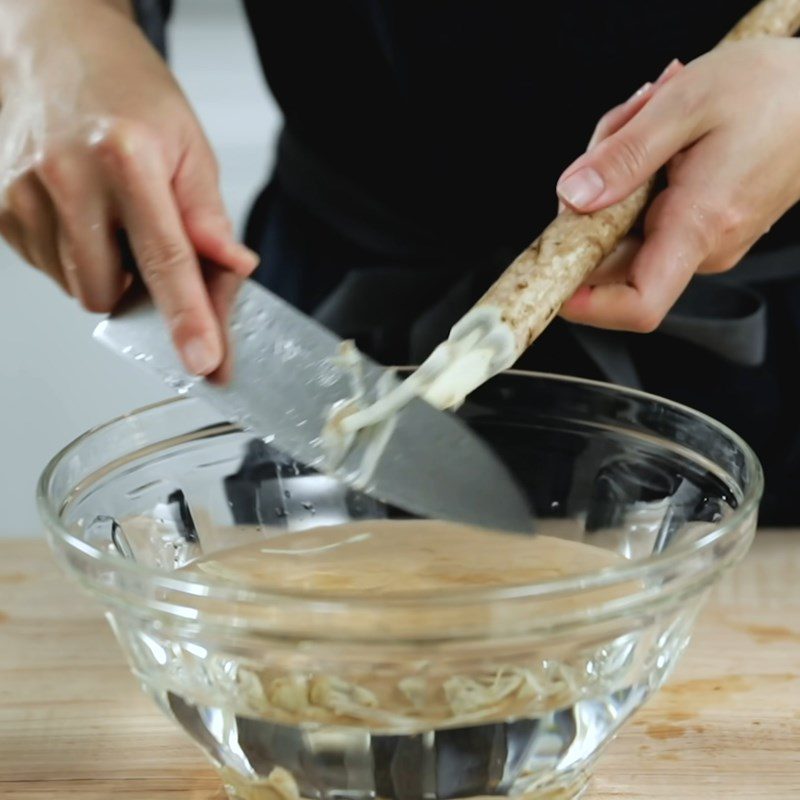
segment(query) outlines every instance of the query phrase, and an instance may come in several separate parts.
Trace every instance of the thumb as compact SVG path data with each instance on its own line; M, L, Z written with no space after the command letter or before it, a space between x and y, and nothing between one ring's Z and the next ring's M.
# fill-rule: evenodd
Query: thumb
M579 212L593 212L621 201L642 185L675 155L705 133L698 110L687 113L687 109L698 109L703 105L691 97L696 91L684 71L666 84L629 122L578 159L562 174L557 186L558 196L566 205Z
M216 160L206 140L198 133L202 139L187 152L174 178L174 187L186 234L199 256L214 262L218 266L244 277L249 276L259 263L259 257L256 253L237 241L220 193Z

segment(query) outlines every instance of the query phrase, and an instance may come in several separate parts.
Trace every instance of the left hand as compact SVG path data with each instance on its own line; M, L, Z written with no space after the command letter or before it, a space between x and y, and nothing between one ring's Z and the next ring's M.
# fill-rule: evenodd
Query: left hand
M628 238L587 280L587 284L562 306L561 315L570 321L611 329L649 332L656 329L696 273L718 273L731 269L789 208L800 200L800 41L793 39L767 39L726 44L682 68L674 63L655 86L650 85L602 119L589 150L565 171L557 186L560 199L579 213L596 211L623 199L666 165L667 188L655 197L644 217L644 241Z

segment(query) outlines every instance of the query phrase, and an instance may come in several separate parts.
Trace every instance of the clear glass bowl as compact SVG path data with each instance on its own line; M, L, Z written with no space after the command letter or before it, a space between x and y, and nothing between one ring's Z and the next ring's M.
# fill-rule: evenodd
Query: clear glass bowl
M431 800L496 795L554 800L577 797L585 788L593 762L621 725L663 684L689 640L693 623L711 585L750 548L763 478L755 455L735 433L687 408L644 394L590 382L526 373L506 373L479 389L458 413L500 453L529 495L537 532L595 545L620 555L619 563L569 577L490 589L468 588L377 596L279 590L179 570L200 556L317 525L393 516L398 512L280 456L270 445L224 420L196 399L182 398L135 411L83 435L55 457L42 474L37 500L53 547L65 567L99 598L136 676L162 709L190 735L218 768L230 797L245 800L308 798Z

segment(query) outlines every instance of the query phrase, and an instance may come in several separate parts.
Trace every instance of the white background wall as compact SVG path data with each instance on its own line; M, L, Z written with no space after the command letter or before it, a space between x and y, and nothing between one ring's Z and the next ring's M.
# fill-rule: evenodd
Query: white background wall
M0 241L0 505L0 537L41 535L33 499L36 480L45 463L56 451L86 429L130 409L166 396L164 387L118 362L91 340L91 331L99 318L82 311L45 278L28 267ZM237 0L177 0L177 12L171 28L171 61L176 72L204 124L221 162L224 195L234 220L241 224L251 200L264 180L272 159L272 142L280 122L279 113L266 92L242 10Z

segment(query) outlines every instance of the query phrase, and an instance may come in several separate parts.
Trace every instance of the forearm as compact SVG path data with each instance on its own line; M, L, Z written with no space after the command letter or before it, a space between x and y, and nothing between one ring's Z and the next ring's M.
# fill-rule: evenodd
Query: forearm
M26 22L50 13L59 6L70 7L80 13L85 10L91 12L93 6L100 7L113 8L133 18L133 0L80 0L76 2L72 0L26 0L22 2L18 0L0 0L0 23L5 31L7 26Z

